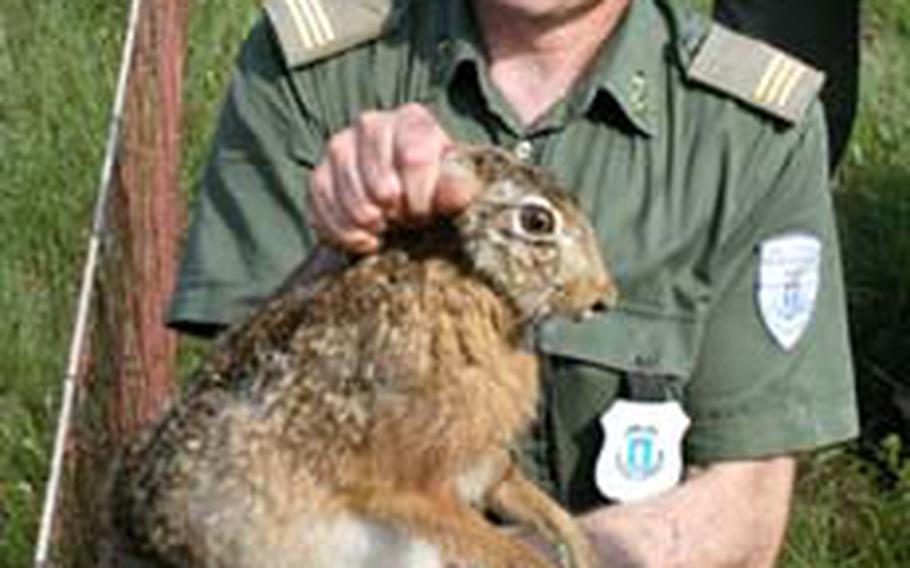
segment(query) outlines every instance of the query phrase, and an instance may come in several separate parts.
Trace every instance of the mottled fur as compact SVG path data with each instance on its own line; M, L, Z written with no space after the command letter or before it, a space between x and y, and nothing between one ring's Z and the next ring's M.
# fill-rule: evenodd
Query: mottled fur
M428 227L391 233L381 251L315 278L308 268L243 323L226 332L192 380L190 389L165 417L126 453L114 482L114 523L128 549L161 565L219 567L430 568L453 556L494 568L543 568L551 565L527 546L506 537L480 514L489 508L567 544L575 568L592 567L588 544L565 512L519 474L507 450L533 416L537 398L537 359L522 347L529 323L549 312L577 313L612 300L614 290L598 254L592 231L578 210L545 173L493 150L461 149L446 167L480 186L480 195L463 214ZM559 226L550 237L523 233L518 214L530 196L553 207Z

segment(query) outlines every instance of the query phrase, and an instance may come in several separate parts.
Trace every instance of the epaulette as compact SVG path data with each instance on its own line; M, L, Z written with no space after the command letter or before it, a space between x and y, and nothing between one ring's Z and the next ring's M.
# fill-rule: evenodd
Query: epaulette
M288 66L295 67L318 61L379 37L391 20L394 0L266 0L264 7L271 23L276 32Z
M766 43L734 32L718 24L714 24L689 65L687 73L690 80L703 84L733 97L789 123L798 122L821 89L825 78L823 73L798 59Z

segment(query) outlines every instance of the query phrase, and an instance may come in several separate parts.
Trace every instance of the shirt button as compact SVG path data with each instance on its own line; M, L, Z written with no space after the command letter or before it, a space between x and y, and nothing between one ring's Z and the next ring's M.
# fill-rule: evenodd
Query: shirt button
M515 145L513 151L515 155L519 160L526 161L530 160L532 158L534 149L533 145L530 141L526 140L522 140Z

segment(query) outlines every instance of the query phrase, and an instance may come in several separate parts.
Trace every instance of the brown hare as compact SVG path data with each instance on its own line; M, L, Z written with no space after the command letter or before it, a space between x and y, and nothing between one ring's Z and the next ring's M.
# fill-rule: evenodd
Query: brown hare
M114 479L112 519L127 549L157 566L300 568L433 568L453 558L488 568L546 568L554 565L531 547L508 537L482 514L487 510L534 529L563 546L572 568L593 567L589 545L568 514L521 475L509 453L514 441L533 417L538 395L538 367L526 340L532 323L550 314L577 315L614 303L615 291L588 221L547 173L496 150L462 147L450 153L443 167L479 187L478 195L463 213L425 227L391 230L379 252L328 268L321 261L341 257L322 248L271 300L219 339L182 399L124 455Z

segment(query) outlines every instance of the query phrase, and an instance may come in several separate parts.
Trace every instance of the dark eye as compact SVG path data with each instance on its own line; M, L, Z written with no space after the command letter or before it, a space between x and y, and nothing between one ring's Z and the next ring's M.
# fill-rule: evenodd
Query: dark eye
M556 225L556 220L552 211L544 206L533 204L523 205L519 213L519 220L521 228L527 233L531 235L549 235L554 232Z

